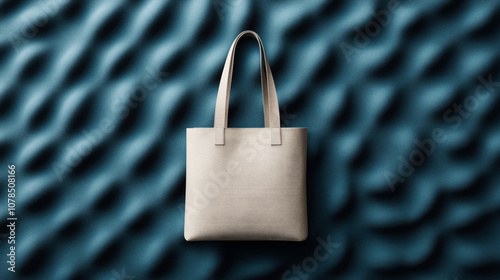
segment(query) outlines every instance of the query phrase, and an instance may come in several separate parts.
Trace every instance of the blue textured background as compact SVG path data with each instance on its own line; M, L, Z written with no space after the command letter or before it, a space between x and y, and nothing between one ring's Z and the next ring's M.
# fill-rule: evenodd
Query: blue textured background
M0 1L0 159L1 279L133 279L228 279L279 279L294 265L314 266L314 249L320 244L315 238L330 239L338 245L330 255L303 275L288 275L292 279L500 279L500 86L484 87L479 77L500 81L500 1L401 1L381 27L373 13L388 10L388 1L187 1L70 1L66 0L26 1ZM219 78L227 51L237 33L248 28L261 34L275 76L284 126L308 127L308 180L309 238L303 243L251 242L216 242L186 243L183 238L183 208L185 176L185 127L213 126L213 115ZM244 39L238 49L230 112L230 126L262 127L263 123L256 42ZM17 165L17 277L6 270L7 164ZM437 128L445 137L413 172L391 188L386 180L389 173L401 177L401 163L418 154L416 141L428 139ZM476 96L477 86L484 91Z

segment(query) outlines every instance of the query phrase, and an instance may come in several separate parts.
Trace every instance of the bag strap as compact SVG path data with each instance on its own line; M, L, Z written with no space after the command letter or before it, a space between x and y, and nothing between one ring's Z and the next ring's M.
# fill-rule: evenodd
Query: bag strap
M242 37L252 37L258 41L260 53L261 77L263 96L264 113L265 127L270 129L271 133L271 145L281 145L281 140L280 119L277 95L274 81L267 57L261 39L254 31L247 30L240 33L233 42L227 56L221 78L216 103L214 123L215 133L215 145L224 145L224 129L227 128L230 91L232 78L235 52L237 44Z

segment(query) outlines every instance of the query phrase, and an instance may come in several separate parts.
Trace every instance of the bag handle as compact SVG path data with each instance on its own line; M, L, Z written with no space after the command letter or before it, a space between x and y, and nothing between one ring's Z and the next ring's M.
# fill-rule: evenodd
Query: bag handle
M230 49L228 53L225 66L229 62L229 77L227 81L223 81L222 77L225 77L224 72L222 76L219 87L219 94L221 91L223 86L227 85L225 90L228 90L227 100L229 101L229 95L230 90L232 81L233 68L236 49L237 44L241 38L250 36L255 38L258 42L259 46L260 60L260 66L261 82L263 98L265 127L269 127L269 115L268 94L269 96L267 85L266 67L266 63L263 63L263 45L260 39L257 34L253 34L256 32L250 31L244 31L237 36ZM225 120L224 127L227 128L228 117L226 113ZM226 103L227 106L229 102ZM257 37L254 36L257 35Z
M263 95L264 115L265 127L270 129L271 135L271 145L281 145L281 140L280 119L277 95L274 81L267 57L261 40L257 33L251 30L247 30L240 33L236 38L231 46L226 59L219 86L216 104L214 121L215 135L215 145L224 145L224 129L227 127L230 91L232 78L235 52L237 44L242 37L252 37L258 41L261 61L261 79Z

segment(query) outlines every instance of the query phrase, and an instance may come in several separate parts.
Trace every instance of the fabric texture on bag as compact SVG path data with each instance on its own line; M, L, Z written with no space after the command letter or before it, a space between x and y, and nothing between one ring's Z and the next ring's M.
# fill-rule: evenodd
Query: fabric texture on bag
M266 240L303 241L307 236L306 173L307 141L307 128L281 128L278 101L274 81L266 54L260 37L254 31L244 31L237 36L230 49L225 63L219 87L215 110L214 127L206 128L188 128L186 134L186 203L184 236L187 241L216 240ZM261 128L227 128L229 99L235 51L238 41L244 37L251 37L257 40L259 44L261 63L261 77L263 97L265 126Z

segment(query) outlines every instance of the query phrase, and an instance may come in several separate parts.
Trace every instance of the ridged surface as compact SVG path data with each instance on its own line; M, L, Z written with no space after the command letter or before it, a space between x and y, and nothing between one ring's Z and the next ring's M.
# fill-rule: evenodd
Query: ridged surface
M0 1L0 153L1 179L7 175L7 164L17 165L17 277L6 270L7 241L1 238L0 279L118 279L122 271L139 279L280 279L284 273L313 255L320 238L338 243L332 254L306 275L312 279L500 279L500 101L497 84L484 99L472 99L481 77L500 82L500 1L401 1L379 33L366 43L357 34L356 28L376 32L374 13L388 8L388 1L96 1ZM186 243L183 238L183 210L185 175L185 128L211 126L219 78L228 48L239 31L253 29L262 37L276 81L284 126L308 128L308 177L309 239L303 243L231 242ZM245 39L238 48L230 111L230 126L263 126L257 44ZM427 140L438 127L446 137L408 178L390 188L384 175L398 173L398 168L418 147L414 140ZM1 233L6 234L6 182L1 189ZM358 48L347 59L341 48L347 44ZM445 113L455 105L465 105L465 113ZM74 167L59 175L55 170L74 162ZM72 149L83 150L75 161Z

